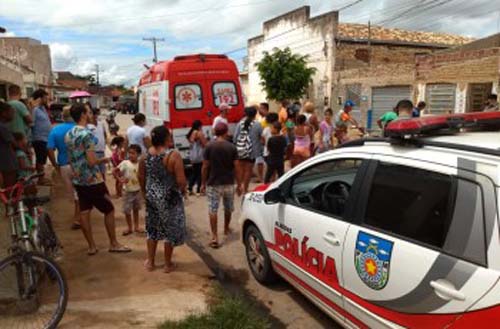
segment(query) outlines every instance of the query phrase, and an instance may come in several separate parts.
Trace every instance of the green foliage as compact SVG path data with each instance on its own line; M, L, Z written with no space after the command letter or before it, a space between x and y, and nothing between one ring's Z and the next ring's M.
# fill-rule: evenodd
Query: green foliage
M293 54L288 47L283 50L275 48L271 54L266 51L262 60L255 64L260 75L261 79L261 83L263 90L267 93L268 99L277 101L286 100L296 100L303 96L312 81L312 77L316 73L316 69L307 67L307 62L308 56L302 56L298 54Z
M168 321L159 326L159 329L249 329L268 329L271 327L269 322L256 314L254 310L243 300L239 297L226 294L219 289L211 296L212 302L209 306L208 312L204 314L197 314L191 315L180 321Z

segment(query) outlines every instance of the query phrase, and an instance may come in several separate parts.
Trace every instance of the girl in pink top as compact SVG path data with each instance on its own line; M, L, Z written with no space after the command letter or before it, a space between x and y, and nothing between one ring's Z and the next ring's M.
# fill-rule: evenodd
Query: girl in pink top
M112 139L111 144L112 153L111 157L111 161L113 168L117 168L120 164L125 158L125 152L124 147L125 141L124 137L118 136ZM115 178L115 189L117 198L122 196L123 185L120 180Z

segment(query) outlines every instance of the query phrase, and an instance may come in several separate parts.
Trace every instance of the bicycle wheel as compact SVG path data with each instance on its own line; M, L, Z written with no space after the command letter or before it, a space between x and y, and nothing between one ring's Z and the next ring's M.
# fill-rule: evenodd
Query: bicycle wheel
M38 241L37 246L38 244L39 251L48 256L54 258L58 253L61 245L53 228L51 219L47 212L41 212L38 221L38 227L36 233L37 237L36 241Z
M67 283L59 266L53 261L40 253L24 252L19 252L0 261L0 328L31 328L36 329L45 328L49 329L56 328L63 316L67 305L68 295Z

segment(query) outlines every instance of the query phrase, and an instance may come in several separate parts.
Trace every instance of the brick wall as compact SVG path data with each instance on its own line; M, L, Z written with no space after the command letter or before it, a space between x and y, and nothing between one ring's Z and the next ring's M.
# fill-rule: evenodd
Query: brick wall
M335 71L343 70L355 68L361 68L368 67L368 61L372 65L382 64L382 65L399 63L410 64L414 64L416 54L431 53L433 49L428 49L416 47L410 47L378 45L373 45L369 47L365 44L350 44L341 42L336 48L336 56Z
M451 52L445 52L433 55L425 55L417 56L416 61L416 81L422 82L490 82L499 80L500 72L500 48L489 48L491 49L471 50L466 50Z

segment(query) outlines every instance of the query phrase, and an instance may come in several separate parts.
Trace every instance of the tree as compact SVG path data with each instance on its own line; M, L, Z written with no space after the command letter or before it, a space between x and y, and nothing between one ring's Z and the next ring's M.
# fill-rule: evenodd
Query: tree
M78 79L85 80L89 83L90 86L95 86L96 84L96 79L94 74L90 74L86 75L75 75Z
M263 90L267 93L268 99L277 101L298 99L304 95L312 80L313 75L316 73L316 68L307 67L307 62L308 56L302 56L298 54L293 54L288 47L283 50L275 48L272 54L266 51L262 60L255 64L260 75L261 79L261 83Z

